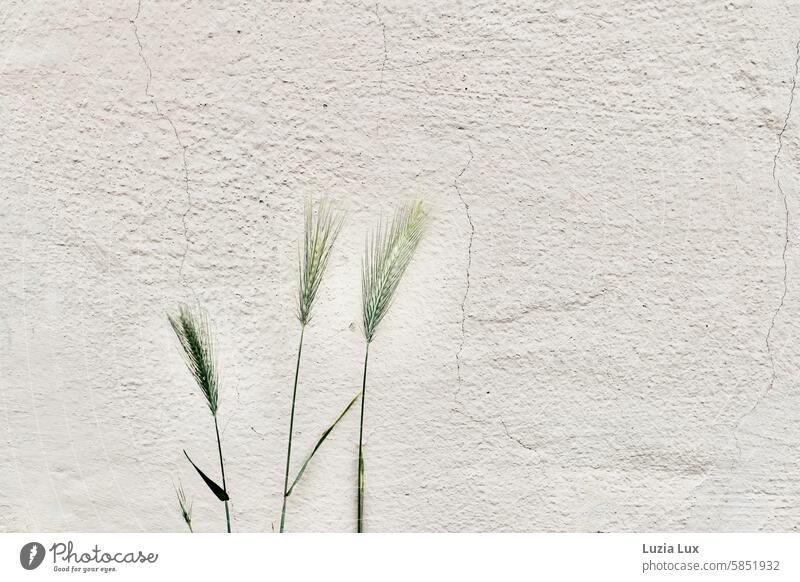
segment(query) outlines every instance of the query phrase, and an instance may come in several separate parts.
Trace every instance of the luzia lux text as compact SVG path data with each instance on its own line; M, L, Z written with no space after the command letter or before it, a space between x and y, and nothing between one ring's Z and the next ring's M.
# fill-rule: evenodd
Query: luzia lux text
M699 554L699 545L688 545L678 544L675 546L668 544L642 544L642 553L645 554Z

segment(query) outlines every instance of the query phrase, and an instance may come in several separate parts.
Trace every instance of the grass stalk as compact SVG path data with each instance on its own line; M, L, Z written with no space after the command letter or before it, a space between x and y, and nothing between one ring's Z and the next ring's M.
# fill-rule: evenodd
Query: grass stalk
M365 402L367 369L369 354L369 343L367 343L365 353L362 385L361 398L361 406L359 432L358 467L358 476L357 515L357 533L363 533L363 527L364 484L364 466L363 443L363 433Z
M304 337L305 325L302 325L297 355L290 418L287 451L285 473L282 508L279 533L284 533L287 500L289 493L288 483L289 479L293 433L293 429L299 373L303 342Z
M222 450L217 417L215 413L214 418L214 422L219 458L222 481L222 488L227 496L227 490ZM229 501L225 499L224 503L226 519L227 533L231 533L231 525L229 507Z

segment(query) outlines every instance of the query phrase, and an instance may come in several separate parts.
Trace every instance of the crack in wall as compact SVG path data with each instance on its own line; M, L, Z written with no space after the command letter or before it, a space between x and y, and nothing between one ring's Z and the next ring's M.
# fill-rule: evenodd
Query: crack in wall
M485 420L474 416L464 411L457 408L451 408L451 412L457 413L472 422L481 425L485 425Z
M771 377L767 392L773 388L776 376L775 362L770 340L775 326L776 320L783 307L788 290L788 266L786 256L789 243L790 215L787 196L782 187L778 175L778 160L783 147L783 136L788 126L792 110L800 61L800 40L795 46L796 52L789 103L783 125L778 135L778 148L773 158L772 177L781 196L784 208L784 238L781 258L783 266L783 288L779 303L772 316L769 328L765 340L771 366Z
M742 451L738 435L739 429L746 418L754 413L766 395L773 389L777 376L775 360L771 341L777 318L783 308L788 291L788 265L786 257L789 245L790 221L790 213L788 203L788 198L780 182L778 175L778 161L783 148L783 137L787 129L792 111L798 75L800 68L800 41L797 41L795 48L794 72L792 77L788 108L781 128L777 136L778 146L773 158L772 171L772 177L782 200L784 209L783 242L781 257L783 266L782 291L778 304L772 315L765 339L765 344L770 364L770 379L766 389L761 392L756 400L748 411L742 415L734 428L734 437L737 449L737 458L741 459Z
M169 116L162 111L157 100L150 90L153 74L150 64L144 53L137 22L141 12L142 0L139 0L134 18L129 19L137 43L139 56L147 71L147 79L144 91L151 103L157 116L168 123L180 148L182 163L184 188L186 199L186 207L181 217L184 241L184 247L179 268L179 276L183 285L191 290L194 296L194 292L188 284L183 271L190 244L190 239L187 218L193 206L193 202L191 194L186 153L187 147L182 140L175 124Z
M462 380L461 369L461 357L465 342L466 304L470 290L470 278L471 272L473 244L475 233L475 228L469 205L466 201L459 187L458 182L467 170L472 162L474 157L471 147L468 143L469 158L466 164L457 175L453 182L453 186L463 206L465 215L469 224L470 232L467 251L466 278L465 291L460 305L461 311L461 320L460 324L461 336L458 348L456 354L457 376L457 380L460 385Z
M378 115L378 119L376 125L376 132L380 137L381 112L383 109L383 92L384 76L388 59L388 50L386 36L386 26L380 15L380 4L376 3L375 6L374 13L379 26L381 27L383 43L383 58L380 69L380 73L378 89L378 106L379 110Z
M267 436L266 434L261 432L257 430L252 426L250 426L251 431L260 437L263 438Z
M552 482L547 469L547 464L540 450L515 436L509 431L505 423L501 418L500 422L508 439L515 443L526 450L531 452L536 456L541 472L545 477L546 482Z
M652 519L650 527L663 529L667 524L675 523L679 524L692 515L692 508L696 505L697 493L710 478L718 467L715 463L714 465L702 471L696 472L700 477L699 481L690 487L676 502L672 503L658 516ZM685 508L686 514L677 518L673 515L682 508Z
M504 430L507 437L514 442L527 450L538 453L538 452L533 446L529 445L517 437L512 435L509 431L505 422L501 420L501 424Z

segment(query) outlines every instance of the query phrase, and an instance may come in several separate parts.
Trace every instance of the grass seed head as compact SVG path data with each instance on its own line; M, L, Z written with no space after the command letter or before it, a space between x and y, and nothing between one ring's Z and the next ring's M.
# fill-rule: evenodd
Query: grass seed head
M381 222L373 233L368 237L362 267L362 327L368 344L372 341L379 325L388 311L400 282L424 234L429 221L429 215L422 200L419 199L404 205L396 211L390 222L386 223Z
M200 308L193 310L182 303L175 312L168 314L168 318L174 332L180 343L183 358L189 370L205 398L208 406L215 417L219 406L218 379L216 369L213 341L208 318L206 312Z
M305 208L305 229L303 243L300 250L299 263L299 276L297 318L304 327L310 320L312 309L334 245L342 227L344 215L341 211L336 210L328 198L321 198L315 207L311 199L307 200Z

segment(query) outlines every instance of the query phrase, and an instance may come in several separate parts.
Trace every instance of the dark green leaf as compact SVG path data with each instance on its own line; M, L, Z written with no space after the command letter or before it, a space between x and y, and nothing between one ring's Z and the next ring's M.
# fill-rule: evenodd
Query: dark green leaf
M186 457L198 473L206 484L217 497L220 501L227 501L230 499L225 490L218 485L205 474L191 459L184 449L184 453Z

